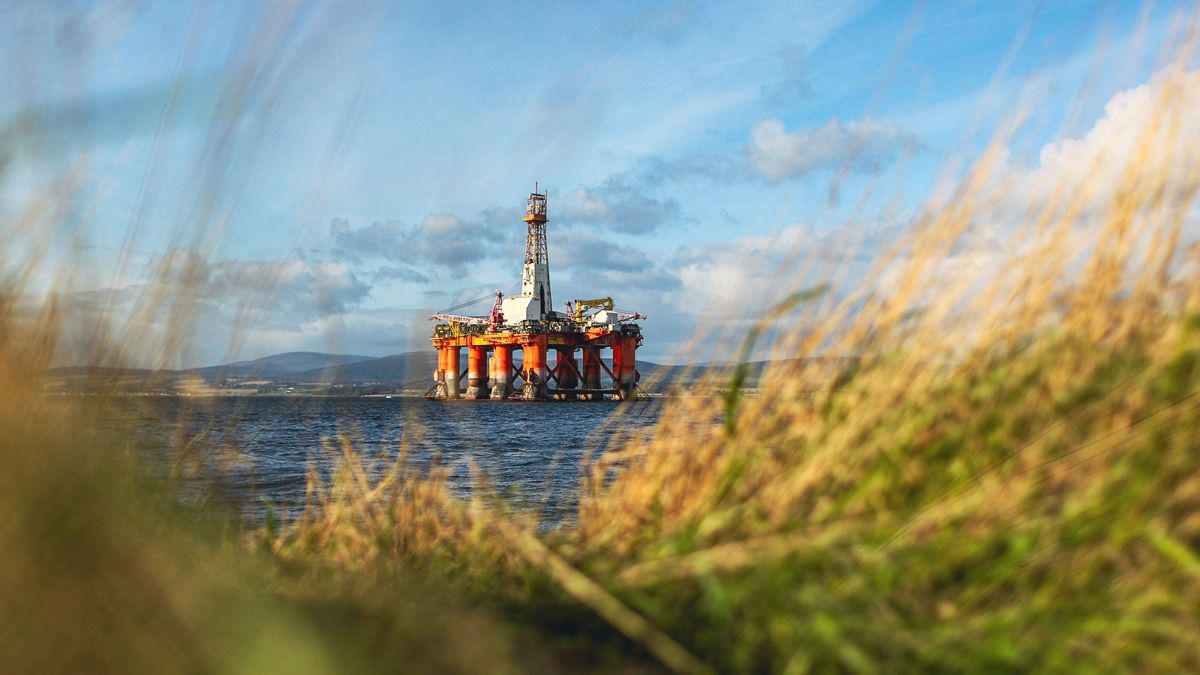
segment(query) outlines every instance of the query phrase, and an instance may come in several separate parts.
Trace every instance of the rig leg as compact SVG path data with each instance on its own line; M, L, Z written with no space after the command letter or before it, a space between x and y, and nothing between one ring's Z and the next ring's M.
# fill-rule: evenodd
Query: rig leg
M486 348L481 346L468 346L468 384L464 398L475 400L483 400L489 397L487 370L487 355Z
M491 380L492 384L490 394L491 400L507 400L512 393L513 348L509 345L496 345L490 362Z
M582 368L583 384L583 388L595 390L600 388L600 376L601 372L600 359L599 355L596 349L585 346L583 350L583 363ZM592 393L580 395L583 400L592 401L603 400L603 395Z
M618 338L614 347L614 355L613 372L617 380L614 384L618 391L618 397L622 400L631 401L637 399L637 391L636 387L637 377L636 358L637 336L622 336Z
M579 387L579 379L576 373L577 366L573 348L556 348L556 365L558 372L558 387L564 389L574 389ZM577 400L577 395L572 393L561 394L562 400Z
M545 334L532 336L530 342L522 346L523 354L522 367L525 382L522 394L522 398L526 400L544 400L548 397L547 378L547 361L548 341Z
M445 348L437 347L437 364L433 374L434 386L429 397L436 399L444 399L446 394L444 369L445 359Z
M445 360L443 373L447 399L456 399L460 398L460 349L457 347L449 347L445 349Z

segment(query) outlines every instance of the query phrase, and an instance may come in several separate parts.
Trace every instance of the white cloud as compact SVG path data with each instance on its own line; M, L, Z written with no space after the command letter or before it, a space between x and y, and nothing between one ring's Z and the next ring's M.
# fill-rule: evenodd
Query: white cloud
M834 118L819 128L788 132L782 121L770 119L757 122L751 130L747 152L754 170L765 179L775 182L801 177L817 170L843 167L857 171L872 172L878 171L902 154L915 148L917 143L914 137L890 123L871 120L843 122Z
M880 251L902 233L905 224L875 222L854 224L848 232L823 230L804 224L793 224L771 233L683 247L664 259L651 258L651 267L633 274L613 274L601 277L602 283L591 283L589 287L611 289L618 306L650 316L642 325L648 338L645 347L647 358L671 362L725 358L726 352L682 353L678 351L698 340L702 350L714 345L728 347L726 340L788 294L830 280L831 271L837 271L839 284L829 292L838 297L855 288Z
M1175 254L1165 261L1168 274L1180 269L1182 252L1200 238L1200 214L1195 207L1195 195L1200 186L1200 116L1200 72L1163 70L1146 83L1115 94L1105 105L1103 114L1081 137L1058 139L1042 146L1036 163L1026 167L1015 162L1007 148L995 147L996 165L980 177L983 187L977 195L939 195L935 204L964 207L968 219L954 245L923 264L924 291L915 298L918 305L937 296L966 298L992 284L1003 284L1001 293L1018 292L1020 275L1034 274L1059 288L1079 281L1088 259L1103 245L1108 246L1123 238L1131 245L1112 248L1125 256L1125 280L1136 278L1154 258L1148 258L1151 238L1165 234L1173 216L1181 216L1180 244L1156 251ZM914 265L915 251L894 260L875 282L874 291L883 296L896 288L899 279ZM1045 216L1045 227L1033 228Z
M184 251L175 251L152 262L149 281L116 289L61 294L57 302L62 318L59 363L85 363L109 346L118 348L140 365L165 365L156 359L165 354L173 367L203 365L218 362L245 343L255 350L329 347L330 326L342 326L355 315L371 290L344 262L295 259L268 261L225 260L211 261L200 255Z
M1200 71L1182 72L1160 71L1147 83L1114 95L1105 106L1103 115L1082 138L1070 138L1046 144L1040 151L1037 166L1029 168L1014 165L1005 153L995 185L1026 204L1041 205L1068 195L1081 198L1085 207L1095 207L1112 203L1121 188L1161 189L1169 202L1178 202L1197 188L1197 174L1200 169L1200 86Z
M582 272L608 270L624 273L639 273L649 270L652 264L646 252L636 246L620 244L602 238L588 227L557 227L549 240L549 251L551 264L556 269L577 269Z
M567 203L563 207L564 219L568 221L605 227L618 232L633 234L645 234L664 226L677 223L682 219L681 207L674 198L661 198L651 195L643 185L624 174L617 174L596 185L579 187L568 195Z
M428 279L427 272L444 266L459 272L466 265L490 258L509 250L505 245L510 242L504 230L478 222L464 220L454 214L434 213L426 215L416 226L404 226L396 221L376 222L357 228L344 218L335 218L330 224L330 234L333 240L333 255L339 259L358 263L383 260L395 264L382 268L376 276L414 280Z
M710 313L739 320L757 315L792 292L829 281L832 272L856 284L881 251L898 237L907 225L878 222L852 224L841 230L822 230L803 224L792 224L772 233L738 238L730 241L680 249L668 263L667 268L680 279L679 304L699 314ZM846 289L831 289L837 295Z
M343 314L356 308L369 294L371 288L355 276L346 263L334 261L310 261L299 259L267 261L226 260L211 262L198 254L176 250L154 263L155 277L151 285L166 298L186 298L223 308L237 307L253 312L260 320L287 324L312 320L331 314Z

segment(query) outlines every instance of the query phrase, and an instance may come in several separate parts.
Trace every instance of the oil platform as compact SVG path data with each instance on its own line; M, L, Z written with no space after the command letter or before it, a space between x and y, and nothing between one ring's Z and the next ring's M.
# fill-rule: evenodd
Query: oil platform
M578 299L565 303L565 313L553 310L546 236L547 210L546 194L535 191L528 196L524 222L528 225L520 295L505 297L497 290L488 316L470 316L452 313L470 305L494 297L490 295L430 316L436 323L431 340L439 355L432 388L427 393L428 398L482 400L573 400L594 401L610 399L633 400L638 397L637 347L643 342L640 326L632 322L645 318L642 314L616 311L612 298ZM602 356L605 349L611 349L611 367ZM463 348L467 353L467 367L461 370ZM549 364L552 351L555 363ZM515 363L519 351L520 363Z

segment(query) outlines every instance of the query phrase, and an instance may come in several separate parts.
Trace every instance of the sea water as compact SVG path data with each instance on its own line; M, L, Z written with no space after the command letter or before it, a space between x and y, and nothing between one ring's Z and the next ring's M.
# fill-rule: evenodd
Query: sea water
M472 462L498 493L518 507L536 509L547 524L569 520L576 506L587 459L635 434L647 435L662 409L659 401L617 402L536 402L436 401L405 397L132 397L114 402L119 411L104 430L146 461L152 472L173 481L184 499L229 502L251 523L261 521L269 508L285 516L302 508L310 465L327 481L342 453L343 440L381 472L405 452L409 465L426 474L434 465L448 468L454 493L464 497L476 489L470 468Z

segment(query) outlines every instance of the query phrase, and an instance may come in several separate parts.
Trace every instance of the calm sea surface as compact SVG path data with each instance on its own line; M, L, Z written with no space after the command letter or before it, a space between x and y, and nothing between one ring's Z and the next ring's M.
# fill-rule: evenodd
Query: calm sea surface
M340 453L335 439L344 435L362 455L385 464L396 458L403 442L408 445L409 462L425 470L437 463L451 468L451 483L461 496L472 490L467 461L472 459L509 498L524 506L540 509L546 522L559 522L573 513L585 458L630 434L646 434L659 416L661 402L644 401L628 404L609 402L440 402L414 398L357 398L241 397L213 398L135 397L116 402L127 413L113 416L105 432L149 462L156 472L167 474L182 448L186 448L181 494L186 498L226 500L238 506L250 521L262 518L267 502L286 512L303 504L307 469L311 462L327 477Z

